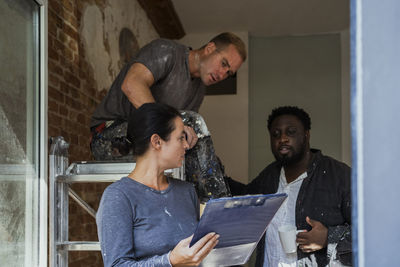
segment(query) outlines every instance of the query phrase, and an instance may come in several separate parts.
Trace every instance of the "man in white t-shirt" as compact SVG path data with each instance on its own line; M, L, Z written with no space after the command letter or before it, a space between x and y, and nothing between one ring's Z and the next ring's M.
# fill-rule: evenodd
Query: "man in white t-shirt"
M351 200L350 179L351 169L345 164L323 154L318 150L310 148L310 137L311 121L309 116L304 110L297 107L286 106L274 109L268 119L268 127L271 144L271 150L277 160L267 166L251 183L246 186L227 178L232 193L236 195L241 194L256 194L287 193L288 197L275 216L268 227L265 235L261 240L257 249L257 261L256 266L266 266L273 267L282 266L347 266L352 264L351 239ZM298 251L294 253L288 254L284 252L278 234L278 227L289 224L296 226L298 230L307 230L297 234Z

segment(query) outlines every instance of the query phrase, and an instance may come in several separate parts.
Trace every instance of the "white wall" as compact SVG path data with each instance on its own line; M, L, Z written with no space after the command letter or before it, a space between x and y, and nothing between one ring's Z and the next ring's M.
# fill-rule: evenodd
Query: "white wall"
M247 183L248 179L248 60L246 60L237 73L237 95L218 95L206 96L199 112L204 117L212 136L216 152L224 164L226 173L230 176L240 181ZM206 43L218 33L204 33L200 34L188 34L179 41L195 49L200 47ZM248 32L235 32L245 43L248 48Z
M284 105L296 105L306 110L310 115L312 123L311 128L311 146L321 149L323 153L350 164L351 163L350 148L349 67L348 32L340 33L301 36L259 37L250 38L250 49L251 55L250 59L249 92L249 139L249 179L254 178L263 168L275 159L270 151L269 137L266 126L266 121L273 108Z
M342 156L341 160L350 166L351 166L352 162L351 151L351 141L350 104L350 34L349 29L345 31L341 32L341 71L342 105L342 113L341 117L342 121Z

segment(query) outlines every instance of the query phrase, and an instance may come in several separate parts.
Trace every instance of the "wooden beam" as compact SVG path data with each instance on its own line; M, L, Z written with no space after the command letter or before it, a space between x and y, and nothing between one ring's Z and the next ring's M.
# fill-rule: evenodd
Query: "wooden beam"
M145 11L159 35L163 38L174 39L179 39L186 35L185 34L183 27L177 14L175 11L173 4L171 0L137 0Z

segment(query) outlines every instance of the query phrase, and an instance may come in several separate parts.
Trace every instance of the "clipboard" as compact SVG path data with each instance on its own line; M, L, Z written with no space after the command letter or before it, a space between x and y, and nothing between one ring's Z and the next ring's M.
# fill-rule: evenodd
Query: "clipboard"
M223 266L238 265L246 263L266 230L267 227L287 196L284 192L279 194L257 195L251 195L212 199L207 202L202 216L198 224L191 242L190 247L208 233L214 232L220 235L218 244L202 262L202 266Z

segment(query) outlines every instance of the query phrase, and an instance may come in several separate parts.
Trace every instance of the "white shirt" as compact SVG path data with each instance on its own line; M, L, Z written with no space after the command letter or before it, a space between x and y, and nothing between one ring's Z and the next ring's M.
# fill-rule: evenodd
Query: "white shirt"
M284 168L282 166L279 181L279 185L277 193L285 193L289 196L284 202L270 223L266 231L265 246L264 267L293 267L298 266L297 257L297 253L292 253L288 254L284 252L279 237L278 228L283 225L296 225L295 220L295 211L297 198L303 179L307 178L307 172L305 172L289 184L287 184Z

